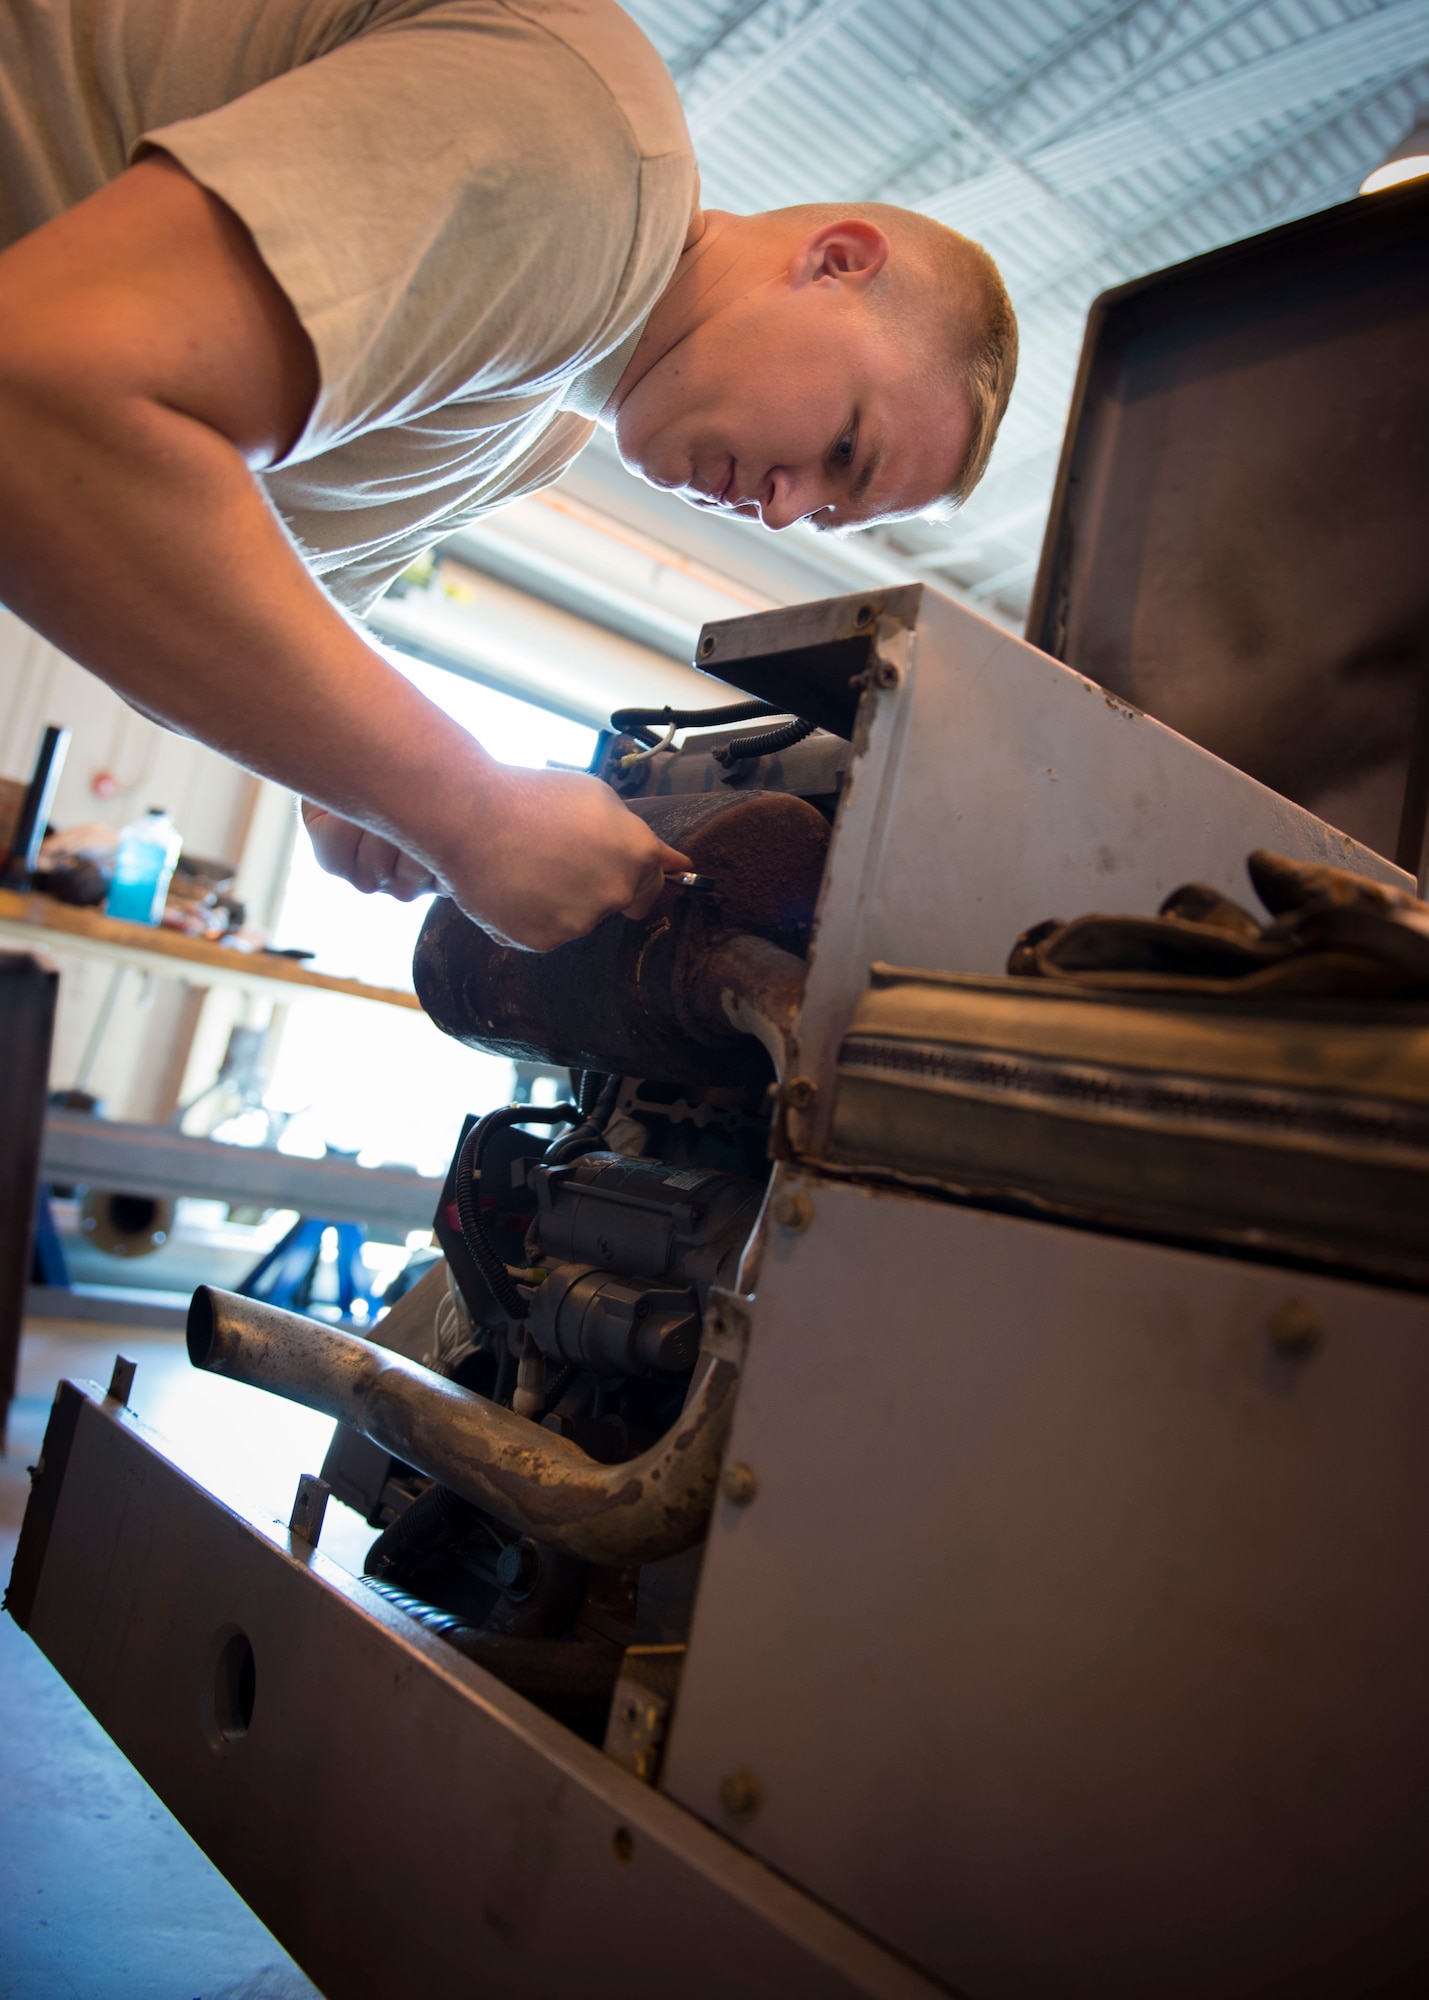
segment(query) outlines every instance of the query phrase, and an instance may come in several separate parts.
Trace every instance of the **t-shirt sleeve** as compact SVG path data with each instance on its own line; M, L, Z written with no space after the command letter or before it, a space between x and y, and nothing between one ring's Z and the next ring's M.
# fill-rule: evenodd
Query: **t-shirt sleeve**
M134 154L160 147L239 215L314 344L322 382L308 425L286 463L301 462L378 426L406 421L458 397L486 400L526 396L601 358L639 221L642 162L633 134L608 89L578 55L525 16L487 0L454 0L360 37L210 112L145 134Z

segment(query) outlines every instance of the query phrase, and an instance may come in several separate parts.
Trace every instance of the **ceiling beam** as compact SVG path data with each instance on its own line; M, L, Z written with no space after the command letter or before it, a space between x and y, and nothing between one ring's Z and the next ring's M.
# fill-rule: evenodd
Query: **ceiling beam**
M704 97L685 107L686 122L693 138L697 140L708 136L756 93L802 59L822 40L867 0L823 0L821 4L784 31L780 38ZM747 18L752 19L762 8L753 10Z
M1005 165L921 199L917 205L925 212L974 234L1014 219L1028 202L1027 168L1066 199L1213 138L1356 87L1378 77L1386 79L1429 60L1429 11L1420 0L1391 0L1378 11L1327 30L1083 134L1030 150L1020 172Z

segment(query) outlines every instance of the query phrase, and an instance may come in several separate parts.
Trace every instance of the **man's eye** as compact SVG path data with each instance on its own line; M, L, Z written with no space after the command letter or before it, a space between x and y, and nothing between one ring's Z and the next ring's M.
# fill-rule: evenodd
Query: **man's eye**
M833 456L836 463L841 467L846 467L852 462L855 448L855 437L851 431L835 446Z

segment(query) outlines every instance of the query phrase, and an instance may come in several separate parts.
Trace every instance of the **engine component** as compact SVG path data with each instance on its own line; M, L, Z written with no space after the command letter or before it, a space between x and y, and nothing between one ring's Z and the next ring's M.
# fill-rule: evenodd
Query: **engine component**
M618 1565L658 1560L691 1546L702 1535L713 1501L739 1373L734 1360L712 1354L677 1423L646 1452L622 1464L598 1465L564 1439L376 1344L245 1297L202 1286L194 1293L188 1320L188 1353L194 1365L268 1390L343 1421L509 1528L585 1561Z
M417 996L438 1027L469 1045L511 1057L695 1084L740 1084L768 1077L768 1062L750 1036L774 1056L798 1005L814 909L829 838L827 822L808 802L782 793L719 793L640 801L632 808L717 885L711 896L689 896L668 888L643 922L612 916L588 935L542 955L502 946L447 901L435 902L418 940L413 969Z
M534 1233L543 1257L571 1263L589 1263L628 1277L660 1278L698 1289L702 1304L711 1284L731 1282L735 1262L753 1224L761 1188L741 1176L670 1167L657 1160L632 1160L611 1152L590 1153L568 1167L537 1166L527 1175L538 1201Z
M561 1266L551 1272L535 1294L529 1322L530 1337L544 1354L597 1372L636 1376L685 1373L693 1366L699 1343L699 1302L693 1291L612 1275L598 1266Z

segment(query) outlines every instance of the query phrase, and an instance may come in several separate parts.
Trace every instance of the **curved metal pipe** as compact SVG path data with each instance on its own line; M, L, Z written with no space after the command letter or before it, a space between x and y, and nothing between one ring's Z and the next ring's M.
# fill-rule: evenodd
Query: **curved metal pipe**
M766 1049L780 1084L787 1080L791 1040L802 1002L808 967L806 963L765 940L751 935L736 935L720 945L710 954L708 972L711 989L719 995L719 1006L726 1022L740 1033L755 1037Z
M260 1302L204 1286L193 1295L186 1328L190 1361L198 1367L278 1394L348 1424L507 1526L585 1561L614 1566L653 1561L681 1552L698 1541L709 1518L732 1414L738 1369L730 1358L703 1356L704 1370L678 1423L646 1453L624 1464L597 1464L570 1443L378 1344Z

